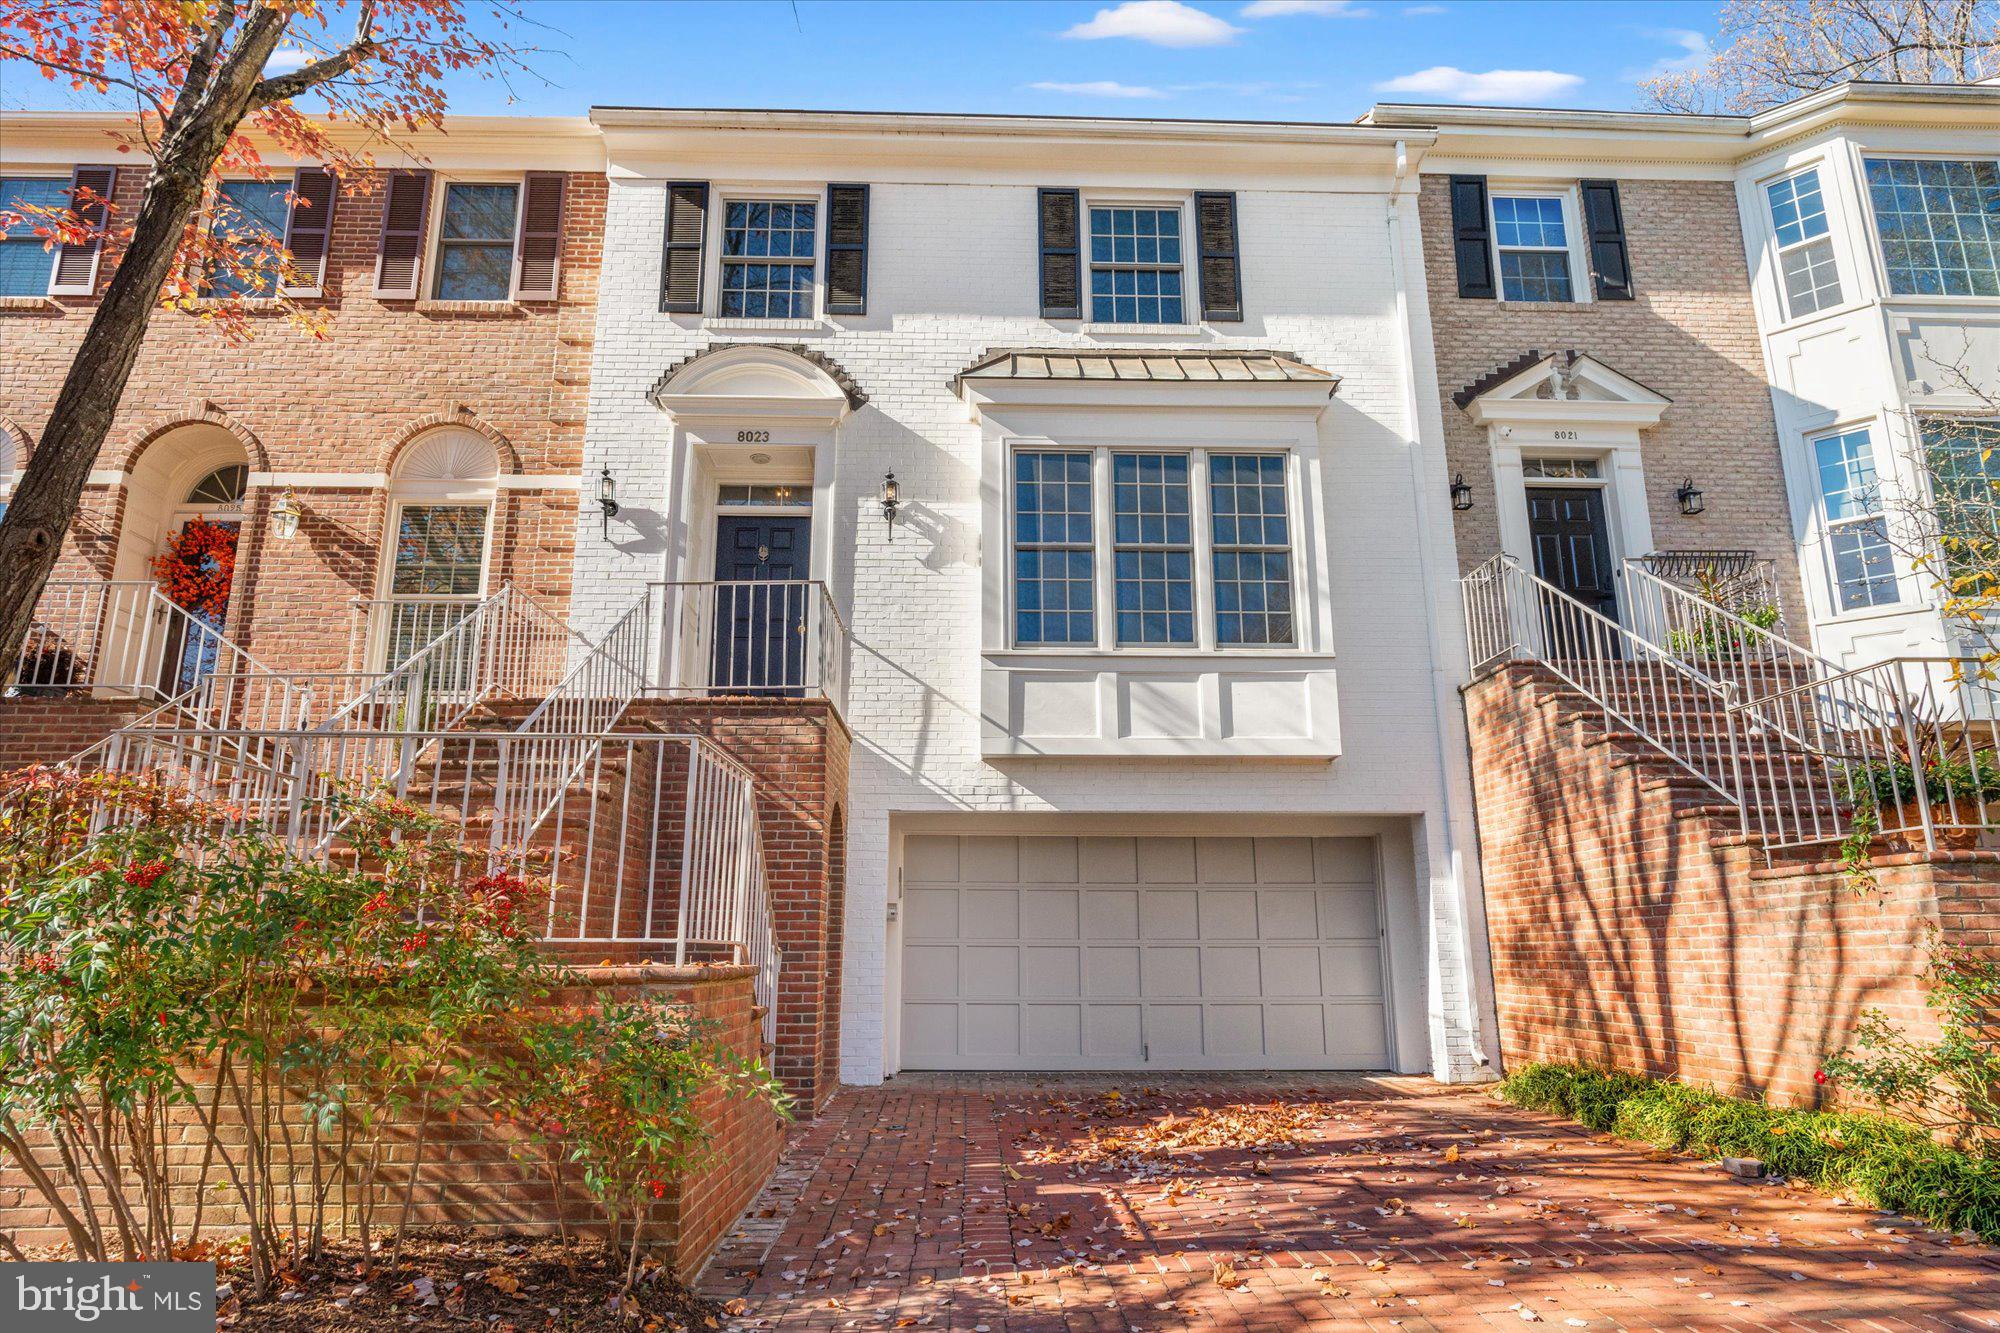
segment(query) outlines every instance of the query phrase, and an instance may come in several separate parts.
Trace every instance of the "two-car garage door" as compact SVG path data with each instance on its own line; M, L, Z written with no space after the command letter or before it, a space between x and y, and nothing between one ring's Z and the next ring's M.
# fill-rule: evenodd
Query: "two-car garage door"
M917 835L904 841L901 1064L909 1069L1373 1069L1389 1065L1378 866L1374 839L1293 837L1219 838Z

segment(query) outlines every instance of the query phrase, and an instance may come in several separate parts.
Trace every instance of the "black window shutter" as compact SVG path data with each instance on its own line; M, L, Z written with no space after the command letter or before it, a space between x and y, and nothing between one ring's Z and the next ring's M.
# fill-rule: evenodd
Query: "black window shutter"
M667 204L660 307L663 312L700 314L702 309L703 254L708 206L709 187L706 181L679 181L667 183Z
M1634 296L1627 245L1617 184L1610 180L1587 180L1580 182L1596 299L1602 300L1632 300Z
M1041 314L1044 319L1081 319L1082 299L1080 231L1080 194L1076 189L1038 189L1040 244L1040 294Z
M829 184L828 189L828 218L826 248L827 272L827 314L861 315L866 313L868 262L869 186L865 184Z
M1491 246L1486 178L1482 176L1454 176L1450 178L1451 206L1458 293L1461 298L1496 299L1494 265Z
M1236 197L1233 192L1197 192L1194 196L1198 246L1199 282L1202 315L1205 320L1235 322L1244 319L1238 240Z

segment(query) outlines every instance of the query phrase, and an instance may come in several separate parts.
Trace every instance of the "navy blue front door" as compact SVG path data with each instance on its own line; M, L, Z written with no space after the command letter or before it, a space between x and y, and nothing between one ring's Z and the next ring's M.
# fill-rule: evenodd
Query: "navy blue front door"
M811 588L808 583L810 518L803 516L725 516L718 520L715 577L718 582L711 687L724 693L797 694L805 687L805 652Z

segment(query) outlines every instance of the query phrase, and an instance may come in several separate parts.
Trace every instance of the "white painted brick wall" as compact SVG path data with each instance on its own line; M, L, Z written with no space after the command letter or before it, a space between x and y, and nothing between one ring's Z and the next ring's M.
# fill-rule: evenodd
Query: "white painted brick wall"
M1422 897L1459 893L1456 861L1472 863L1469 808L1447 812L1433 665L1417 548L1406 350L1400 345L1383 193L1241 191L1240 228L1248 323L1215 326L1222 341L1286 349L1343 377L1320 428L1344 755L1334 763L1060 761L992 767L979 756L980 435L948 381L989 347L1091 342L1037 317L1035 195L1032 185L874 185L868 314L823 334L703 332L700 319L657 311L665 201L662 181L613 177L583 476L611 467L626 509L607 545L594 512L579 521L573 608L582 628L598 632L666 567L661 516L669 512L669 421L645 396L667 366L713 342L806 342L844 366L870 398L839 430L834 586L855 634L849 714L854 734L842 1077L869 1083L882 1077L891 811L1196 811L1413 816ZM1424 960L1400 959L1398 984L1421 987L1436 1030L1430 1044L1440 1073L1472 1073L1473 1040L1453 1015L1467 1013L1470 981L1453 916L1424 902L1433 924L1425 976L1407 975ZM902 483L905 514L890 542L874 500L879 477L892 467ZM1452 819L1462 826L1453 854L1440 831ZM1426 469L1442 493L1441 444ZM1421 271L1408 276L1421 303Z

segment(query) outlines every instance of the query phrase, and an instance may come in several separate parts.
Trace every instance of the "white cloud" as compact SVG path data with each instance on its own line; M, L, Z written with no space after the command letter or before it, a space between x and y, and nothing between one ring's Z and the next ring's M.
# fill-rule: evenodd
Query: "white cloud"
M1648 68L1627 73L1627 77L1634 80L1657 78L1672 74L1687 72L1707 65L1713 54L1708 38L1700 32L1682 29L1646 30L1644 35L1671 43L1681 49L1682 54L1674 56L1663 56Z
M1028 85L1034 90L1084 96L1125 99L1163 99L1168 95L1156 88L1123 84L1115 81L1068 82L1042 81Z
M1062 35L1074 39L1127 38L1161 46L1182 48L1231 44L1241 29L1212 14L1174 0L1127 0L1116 6L1098 11L1090 20L1070 28Z
M1447 12L1446 6L1437 4L1417 4L1407 6L1402 9L1402 14L1409 17L1426 16L1442 14Z
M293 72L305 66L311 59L311 54L299 48L277 48L270 56L264 68L265 74L283 74Z
M1369 17L1374 12L1348 0L1253 0L1240 11L1242 17L1253 19L1306 15L1324 17Z
M1480 72L1467 71L1449 66L1436 66L1376 84L1377 91L1424 94L1461 102L1520 104L1551 100L1583 84L1582 76L1550 70L1519 70L1499 69Z

